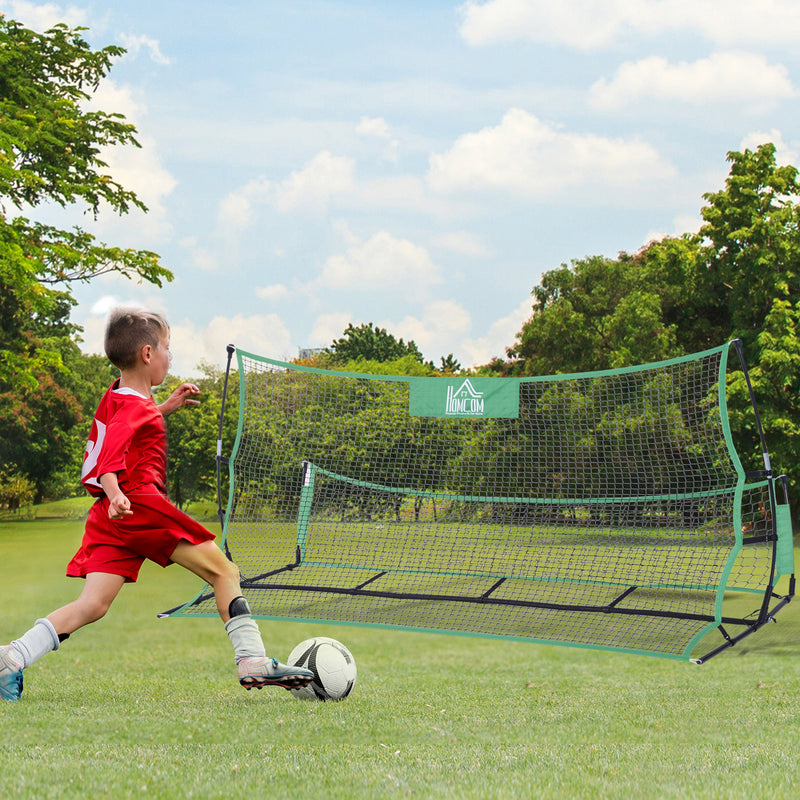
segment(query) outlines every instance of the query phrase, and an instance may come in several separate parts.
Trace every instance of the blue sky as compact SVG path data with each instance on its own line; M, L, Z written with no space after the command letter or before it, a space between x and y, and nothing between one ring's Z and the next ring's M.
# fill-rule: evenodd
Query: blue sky
M589 255L636 251L652 238L698 229L704 193L721 188L727 175L726 152L773 140L782 163L799 164L798 114L800 6L795 0L534 0L307 2L173 0L61 4L0 1L0 11L40 31L59 21L85 26L92 45L120 44L128 48L97 93L97 106L120 112L137 125L142 149L108 153L111 175L140 195L151 212L118 218L106 210L94 224L78 210L39 209L48 221L84 225L107 243L156 250L176 278L162 290L109 276L75 288L74 320L85 327L84 349L100 353L105 313L116 303L136 303L166 312L173 327L174 373L190 378L201 359L221 366L227 343L275 358L293 358L301 347L326 347L351 323L372 322L416 343L428 360L452 353L465 366L485 363L509 346L530 312L530 291L545 271Z

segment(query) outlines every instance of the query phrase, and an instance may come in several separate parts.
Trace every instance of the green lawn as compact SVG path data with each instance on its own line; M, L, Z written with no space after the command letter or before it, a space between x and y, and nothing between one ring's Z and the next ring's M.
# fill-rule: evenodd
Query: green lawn
M209 618L156 619L156 613L191 598L202 584L183 571L145 565L139 584L125 588L107 618L77 634L27 672L22 702L0 704L3 733L0 796L39 798L231 798L235 797L360 798L404 797L441 798L738 798L795 796L800 772L800 600L780 612L778 620L702 667L655 658L482 639L279 622L260 622L269 652L283 659L297 642L316 633L338 637L352 649L359 666L358 684L344 703L302 703L283 690L244 691L236 681L230 646L220 622ZM83 533L81 521L54 519L0 524L0 642L19 636L40 615L73 598L81 583L61 576Z

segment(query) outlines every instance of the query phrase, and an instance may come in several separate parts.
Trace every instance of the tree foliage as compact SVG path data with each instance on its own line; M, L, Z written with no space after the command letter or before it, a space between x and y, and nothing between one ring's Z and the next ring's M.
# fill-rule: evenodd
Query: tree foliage
M722 190L704 195L707 204L702 211L704 223L700 230L700 248L701 262L699 294L703 304L699 308L708 318L718 320L718 339L732 336L741 337L752 353L758 353L758 336L776 300L797 297L800 291L800 187L797 168L791 166L777 166L774 145L766 144L753 151L729 153L730 173Z
M0 460L13 465L33 481L38 497L62 481L53 477L63 474L81 453L75 433L95 409L88 410L81 382L85 369L96 373L99 365L81 359L76 342L78 330L68 317L74 301L69 285L111 272L161 285L173 278L154 252L107 245L79 226L66 231L30 218L42 203L82 206L94 218L104 209L120 214L147 209L135 193L116 182L110 173L103 154L115 146L138 146L135 127L120 114L90 108L92 96L123 49L113 45L94 51L82 36L83 29L60 25L40 34L0 14L0 422L4 429L0 447ZM99 367L106 383L107 366Z
M135 127L120 114L88 109L88 101L110 69L112 60L125 51L114 45L94 51L83 38L81 29L60 25L40 34L0 15L0 297L0 326L4 355L0 363L0 381L14 379L17 385L33 389L38 381L34 373L58 363L59 353L42 345L31 328L53 319L62 320L64 306L74 303L68 287L71 281L85 281L110 271L160 284L173 277L153 252L108 246L80 227L67 231L30 219L25 214L9 215L48 202L64 206L81 203L95 218L103 206L118 214L147 209L132 190L124 188L109 175L103 153L114 146L138 146Z
M337 366L347 362L362 359L367 361L384 362L391 361L409 355L419 362L423 362L423 357L414 341L404 342L403 338L397 339L385 329L375 326L372 322L355 326L349 323L342 337L335 340L327 350L332 364Z
M703 224L698 234L654 242L636 254L621 253L618 258L588 257L543 274L540 284L533 289L533 311L508 352L509 360L491 364L494 374L538 375L598 370L654 361L706 349L736 337L742 339L773 465L790 476L796 506L800 480L800 411L796 400L800 382L800 341L797 323L797 299L800 295L800 186L796 167L776 165L775 146L766 143L753 151L729 152L730 173L722 190L704 195ZM750 468L757 468L760 454L749 408L749 397L741 373L730 380L732 422L742 451L752 454Z

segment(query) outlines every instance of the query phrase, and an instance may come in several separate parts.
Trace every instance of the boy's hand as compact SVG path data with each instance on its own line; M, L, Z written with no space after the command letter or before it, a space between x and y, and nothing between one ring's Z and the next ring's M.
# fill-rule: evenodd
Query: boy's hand
M195 385L191 383L183 383L172 392L168 399L158 406L163 416L167 416L180 408L186 406L199 405L199 401L193 398L200 394L200 389Z
M114 496L109 498L109 502L108 515L110 519L117 520L133 514L130 502L126 495L120 492Z

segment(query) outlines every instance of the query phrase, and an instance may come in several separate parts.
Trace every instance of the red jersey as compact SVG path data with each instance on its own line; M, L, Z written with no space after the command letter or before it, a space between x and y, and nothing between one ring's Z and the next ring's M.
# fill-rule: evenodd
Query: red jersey
M152 397L145 397L132 389L120 388L118 379L106 392L100 402L93 421L81 471L81 482L93 496L104 496L99 478L103 473L116 472L121 491L125 494L143 485L154 484L163 492L166 486L166 463L167 455L165 422Z

